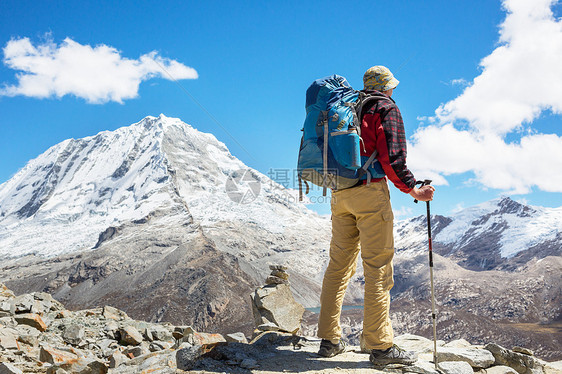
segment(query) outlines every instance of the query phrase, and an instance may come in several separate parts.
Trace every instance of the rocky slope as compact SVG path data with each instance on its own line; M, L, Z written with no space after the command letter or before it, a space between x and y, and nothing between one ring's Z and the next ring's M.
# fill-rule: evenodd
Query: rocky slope
M195 332L190 326L178 326L168 323L151 323L130 319L126 313L110 306L78 311L70 311L46 293L16 295L0 283L0 373L16 374L27 373L42 373L53 374L76 373L86 374L101 373L129 374L136 373L180 373L188 371L199 373L270 373L293 372L324 373L356 373L379 372L437 374L433 362L432 341L415 335L403 335L396 338L396 342L400 347L418 352L418 361L410 366L397 365L375 366L368 361L368 356L355 346L350 347L346 352L333 358L321 358L316 355L320 344L317 339L275 331L255 332L250 344L242 333L224 335ZM561 374L562 362L546 362L534 356L532 350L515 346L512 351L492 343L482 346L473 346L464 339L448 342L438 341L437 358L441 372L446 374L461 373L471 374L477 371L484 373Z

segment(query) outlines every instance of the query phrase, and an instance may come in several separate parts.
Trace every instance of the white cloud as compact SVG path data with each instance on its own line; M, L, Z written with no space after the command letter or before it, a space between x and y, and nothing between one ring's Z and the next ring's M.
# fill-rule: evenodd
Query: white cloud
M405 219L411 217L413 214L413 209L410 207L401 206L400 209L393 209L393 212L395 219Z
M436 111L435 123L418 129L411 140L409 163L416 174L434 178L436 184L447 184L446 175L473 172L483 187L506 190L512 193L528 193L533 187L552 192L562 192L562 137L556 134L541 134L534 130L524 133L520 131L524 123L531 123L544 111L562 114L562 21L555 19L550 7L557 1L547 0L505 0L503 4L508 13L505 20L500 26L500 45L488 56L481 61L482 71L458 97L440 106ZM511 134L519 140L506 142L506 134Z
M168 79L195 79L199 76L195 70L176 61L161 57L154 51L143 55L137 60L122 57L120 51L110 46L104 45L93 46L80 44L67 37L59 46L51 41L34 46L28 37L10 40L3 49L4 55L4 64L10 68L20 72L16 73L17 85L4 85L0 90L0 96L15 96L20 95L38 98L62 97L66 95L73 95L84 99L90 103L102 103L113 101L121 103L125 100L137 97L140 82L157 77Z
M462 78L458 78L460 79L453 79L451 82L452 85L468 86L469 84L469 82Z
M562 113L562 36L562 22L554 17L549 7L556 1L550 0L506 0L503 4L509 13L500 28L500 45L489 55L480 62L482 72L459 97L439 107L435 114L443 121L468 120L472 126L481 131L499 134L505 134L517 128L524 122L530 122L538 117L541 112L548 109L556 113Z
M451 209L451 213L455 214L465 209L465 205L464 202L461 202L457 204Z

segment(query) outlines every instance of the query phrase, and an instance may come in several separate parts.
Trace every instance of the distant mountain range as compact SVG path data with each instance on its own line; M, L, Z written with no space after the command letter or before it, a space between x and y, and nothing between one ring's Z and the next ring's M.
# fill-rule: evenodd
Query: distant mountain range
M508 197L502 197L461 211L450 217L436 215L432 217L432 233L435 252L452 259L464 268L475 270L490 270L494 269L513 270L525 265L530 259L562 255L562 208L549 208L529 206L517 202ZM396 223L396 247L399 252L403 250L403 255L413 255L423 250L424 246L419 244L427 238L427 223L424 216L411 219Z
M323 272L328 260L330 220L315 213L296 201L296 194L239 161L213 135L200 132L179 120L160 115L111 132L107 131L88 138L67 140L54 146L28 164L10 180L0 186L0 279L16 292L47 291L73 309L112 304L138 319L194 325L197 329L224 332L253 328L248 294L267 277L269 264L288 265L295 298L307 307L317 307ZM529 207L505 197L462 210L450 217L432 216L438 301L450 333L484 339L485 332L500 324L539 324L552 327L561 317L562 208ZM423 320L428 298L427 237L425 216L395 222L396 244L394 301L396 328L402 332L425 333L430 320ZM361 265L346 294L346 304L362 303L363 280ZM510 327L505 335L527 337L534 334ZM553 351L547 343L545 352Z

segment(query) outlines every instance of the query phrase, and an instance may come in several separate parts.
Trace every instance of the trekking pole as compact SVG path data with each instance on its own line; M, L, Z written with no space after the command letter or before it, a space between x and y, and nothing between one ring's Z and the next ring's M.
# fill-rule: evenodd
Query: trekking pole
M435 301L434 288L433 265L432 242L431 228L430 215L430 203L431 202L427 201L427 223L428 231L429 253L430 282L431 286L431 292L432 314L433 329L434 347L433 357L435 368L438 371L437 354L437 345L436 322ZM421 184L420 188L431 183L431 180L425 180L423 182L419 181L415 184ZM413 202L417 203L418 199Z

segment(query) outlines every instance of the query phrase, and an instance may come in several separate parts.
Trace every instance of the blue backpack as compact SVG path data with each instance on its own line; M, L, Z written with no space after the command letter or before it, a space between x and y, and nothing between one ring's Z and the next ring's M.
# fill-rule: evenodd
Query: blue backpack
M367 179L368 184L372 178L380 178L385 175L380 164L376 159L377 155L376 149L370 157L361 156L361 118L363 108L369 108L374 101L379 101L381 97L374 97L353 89L344 77L337 75L332 75L313 82L306 92L306 113L298 160L299 198L302 202L302 183L306 184L306 193L310 192L308 182L323 187L323 196L326 196L327 187L336 190L343 189L355 186L362 179Z

